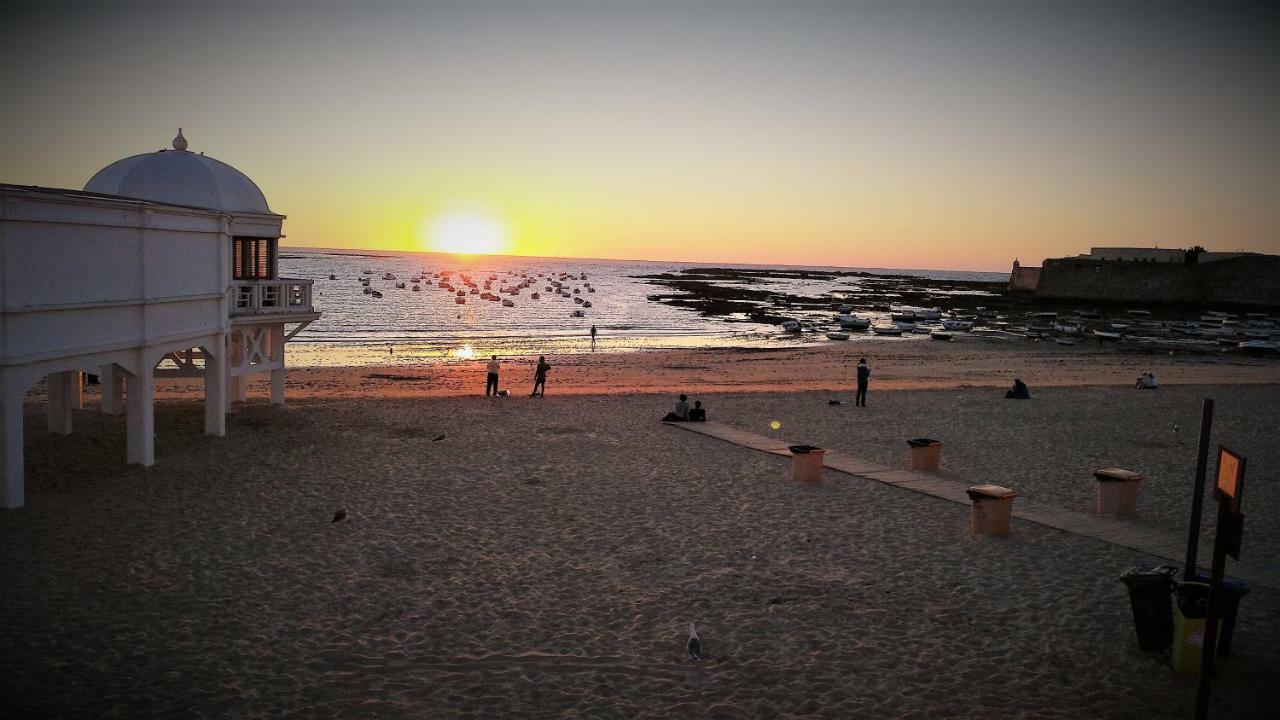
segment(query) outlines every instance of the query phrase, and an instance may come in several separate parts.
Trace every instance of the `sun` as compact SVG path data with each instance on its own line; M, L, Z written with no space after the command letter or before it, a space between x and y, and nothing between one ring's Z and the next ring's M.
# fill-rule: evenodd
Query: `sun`
M508 233L503 223L490 216L474 213L452 213L438 217L431 221L427 229L425 240L430 248L439 252L468 255L477 254L493 254L506 251L508 243Z

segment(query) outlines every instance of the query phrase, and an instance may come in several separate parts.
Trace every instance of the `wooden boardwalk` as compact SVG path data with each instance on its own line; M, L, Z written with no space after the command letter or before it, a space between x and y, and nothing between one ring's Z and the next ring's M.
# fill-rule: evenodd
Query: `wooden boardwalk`
M1014 502L1013 513L1014 517L1075 535L1091 538L1144 553L1182 566L1187 536L1137 524L1130 520L1071 511L1021 496ZM968 506L972 503L965 490L974 483L945 472L922 472L890 468L840 451L828 450L824 455L824 467L839 472ZM681 422L664 424L770 454L787 457L791 455L788 447L796 443L760 435L715 422ZM1280 590L1280 562L1245 561L1229 563L1228 573L1252 583ZM1211 543L1201 542L1198 564L1207 569L1211 560ZM1212 504L1206 504L1206 512L1211 512Z

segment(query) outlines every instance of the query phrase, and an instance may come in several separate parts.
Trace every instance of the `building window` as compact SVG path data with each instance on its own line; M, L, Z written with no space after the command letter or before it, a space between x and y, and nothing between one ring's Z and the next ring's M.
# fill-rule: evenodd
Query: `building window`
M234 278L242 280L257 279L274 279L276 275L276 238L236 237L233 240L233 250L232 257Z

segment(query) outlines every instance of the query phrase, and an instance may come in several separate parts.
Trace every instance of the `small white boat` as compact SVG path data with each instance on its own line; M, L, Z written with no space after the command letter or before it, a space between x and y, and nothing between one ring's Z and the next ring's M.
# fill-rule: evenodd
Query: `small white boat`
M973 322L960 320L943 320L941 324L946 331L970 331L973 327Z
M1118 341L1122 339L1122 334L1119 332L1112 332L1100 330L1094 330L1093 334L1099 341Z
M1238 343L1238 349L1245 353L1257 355L1271 355L1280 352L1280 344L1276 343L1256 340L1251 340Z
M383 274L382 279L385 280L395 280L396 276L389 272Z
M1054 341L1056 344L1064 346L1073 346L1077 343L1075 340L1067 338L1055 338Z
M900 330L904 332L913 332L916 328L915 324L911 322L902 321L898 321L893 324Z
M847 340L851 337L849 333L841 332L827 332L825 336L829 339L842 341Z
M889 336L899 336L903 333L902 329L894 325L875 325L871 327L872 332L878 335Z
M1061 323L1054 323L1051 327L1052 331L1067 335L1078 335L1082 333L1082 328L1077 325Z
M864 330L870 327L871 323L870 319L855 316L847 314L841 314L836 316L836 320L842 328Z
M802 330L802 326L798 321L792 320L786 320L781 323L781 327L784 332L793 333L800 333Z
M1126 314L1133 316L1145 317L1149 317L1152 313L1150 311L1142 310L1127 310Z
M913 311L901 311L899 312L892 312L890 315L890 319L894 321L909 322L913 322L916 316Z
M914 318L920 320L937 320L941 318L941 308L931 308L931 309L914 310Z

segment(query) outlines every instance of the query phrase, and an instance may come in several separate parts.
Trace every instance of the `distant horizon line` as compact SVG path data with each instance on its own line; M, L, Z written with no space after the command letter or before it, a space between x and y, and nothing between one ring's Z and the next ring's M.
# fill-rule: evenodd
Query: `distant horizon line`
M780 268L798 268L802 269L823 268L860 271L867 270L885 270L901 272L915 271L922 272L970 272L1008 275L1011 271L999 270L959 270L952 268L912 268L836 265L805 265L782 263L753 263L735 262L624 258L528 255L499 253L478 253L464 256L469 257L485 257L560 260L584 260L616 262L659 263L713 266L750 266ZM428 250L400 250L365 248L332 248L313 246L290 246L280 245L279 250L337 251L349 254L375 254L379 253L400 254L437 255L461 257L465 254Z

